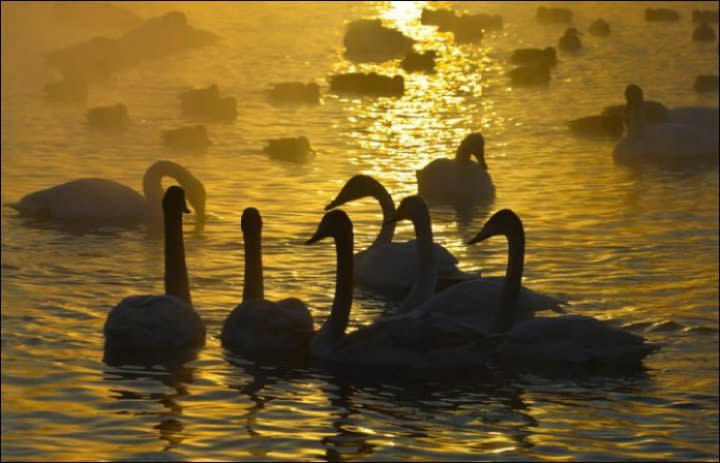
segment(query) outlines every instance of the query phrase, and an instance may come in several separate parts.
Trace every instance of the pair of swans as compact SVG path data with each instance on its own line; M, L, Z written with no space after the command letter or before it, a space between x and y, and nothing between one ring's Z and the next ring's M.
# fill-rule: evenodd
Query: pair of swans
M80 179L28 194L18 202L9 205L18 211L20 215L40 219L49 219L72 224L82 224L92 226L110 226L133 227L144 223L152 234L159 234L162 228L162 217L161 200L163 193L161 181L163 177L171 177L181 185L186 193L196 215L195 226L198 233L204 229L206 193L203 183L178 163L163 160L153 163L146 171L143 178L143 191L142 195L131 188L111 180L95 178Z
M643 108L644 100L642 89L636 85L629 85L625 90L627 124L625 133L615 147L613 154L616 159L623 161L635 161L650 159L676 161L691 163L697 160L717 158L718 154L718 109L707 107L680 107L669 110L670 123L646 124Z

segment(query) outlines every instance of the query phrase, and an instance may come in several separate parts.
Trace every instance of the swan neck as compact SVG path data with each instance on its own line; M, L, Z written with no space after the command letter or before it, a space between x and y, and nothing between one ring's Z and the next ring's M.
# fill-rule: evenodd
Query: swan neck
M394 235L396 224L395 222L390 220L395 211L395 205L390 194L382 185L378 184L378 188L374 191L372 195L379 203L382 209L383 219L382 225L377 237L372 244L373 245L387 244L391 242Z
M188 201L191 205L196 216L196 230L200 231L204 228L205 218L205 192L204 187L201 182L186 169L178 164L168 161L158 161L149 167L145 173L143 179L143 192L145 197L149 204L152 216L157 216L161 215L161 202L163 194L162 181L162 177L169 177L174 179L184 190Z
M336 270L336 283L334 300L330 314L320 331L322 342L327 345L339 342L343 337L348 324L352 301L353 293L352 289L353 281L353 241L352 232L348 235L341 235L335 236L337 265Z
M438 274L435 259L433 235L429 213L426 209L413 214L412 220L416 237L416 244L419 260L419 266L416 280L408 295L399 310L401 312L405 312L419 305L434 294L437 283Z
M518 299L521 288L524 263L525 239L523 229L514 230L506 235L508 242L508 261L504 283L501 294L501 303L500 312L498 316L498 330L501 332L509 331L514 324Z
M182 225L182 212L165 213L164 223L165 245L165 294L177 297L192 305L189 286L189 282L185 259Z
M626 114L627 120L627 133L631 136L639 136L643 133L645 125L645 121L644 102L637 103L628 105Z
M243 298L243 302L250 301L259 301L264 299L264 284L262 258L261 243L261 230L257 230L243 231L244 241L245 260Z

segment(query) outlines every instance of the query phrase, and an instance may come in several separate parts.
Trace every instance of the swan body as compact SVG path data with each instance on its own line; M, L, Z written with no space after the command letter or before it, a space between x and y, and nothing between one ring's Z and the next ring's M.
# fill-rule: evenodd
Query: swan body
M509 257L508 274L510 278L515 278L519 281L508 282L506 278L478 278L461 282L435 294L425 295L420 304L403 304L394 312L400 314L412 311L422 315L439 314L463 321L484 332L492 331L492 323L503 308L503 293L509 284L515 284L519 287L515 311L517 317L523 319L531 318L536 311L550 309L562 312L560 307L564 301L522 287L520 281L524 257L524 234L521 228L515 227L514 233L508 235L512 251ZM433 256L428 249L432 242L429 214L420 197L408 197L403 200L395 215L395 220L410 219L413 223L417 238L417 251L420 261L420 273L416 286L420 288L434 287L434 282L437 277L433 270Z
M214 84L205 89L190 89L180 94L181 106L183 114L187 116L219 120L234 120L237 116L237 100L233 97L220 97L218 86Z
M303 356L313 331L313 319L305 304L296 298L289 298L274 302L264 299L263 271L261 256L261 237L262 219L256 208L247 208L243 213L241 222L245 244L245 266L243 302L235 307L223 324L220 338L224 347L255 359L273 359Z
M148 168L143 179L144 197L131 188L111 180L93 178L76 180L28 194L17 203L10 205L22 215L43 219L50 219L99 226L109 225L127 227L133 227L143 223L148 224L153 230L160 230L162 222L162 212L160 206L162 191L161 180L165 175L177 180L188 193L188 198L197 216L196 228L201 231L205 218L205 189L201 182L182 166L169 161L158 161Z
M571 52L575 52L582 48L582 44L579 36L580 32L574 27L569 27L571 28L566 29L563 36L559 39L558 46L562 50Z
M355 283L359 286L387 296L405 296L412 288L418 276L419 263L415 240L409 240L404 242L392 241L396 224L391 219L395 211L395 205L389 193L382 184L369 175L355 175L347 181L334 200L324 207L326 211L356 200L367 197L375 198L382 208L383 220L379 234L367 248L354 254L354 273ZM464 273L457 266L458 261L447 249L434 242L433 248L438 279L438 287L444 287L475 276Z
M432 315L420 317L415 314L383 318L350 334L344 334L349 320L352 298L353 262L353 239L352 222L342 210L334 210L325 214L314 235L306 243L311 244L330 236L335 240L337 256L336 287L334 301L330 314L310 344L310 353L313 359L325 364L391 371L409 371L426 372L432 370L451 370L484 367L492 350L483 334L472 327L439 315Z
M692 37L694 41L707 42L711 42L716 40L717 36L714 30L710 25L706 23L701 23L694 31Z
M304 135L296 138L284 138L268 140L268 144L264 147L263 151L267 153L271 158L291 162L306 162L315 152L311 147L308 139Z
M488 200L494 198L495 188L487 169L484 157L484 139L480 133L474 133L467 136L460 145L457 151L455 159L437 159L431 162L416 173L419 194L429 202L454 204L482 200ZM477 159L477 163L470 159L471 154Z
M718 107L690 106L672 108L668 111L670 120L673 123L688 125L714 132L718 132L719 114Z
M396 58L400 58L410 51L415 41L397 30L383 26L380 20L372 19L364 19L348 23L343 41L346 51L346 55L350 60L360 62L380 62Z
M210 141L208 137L207 130L204 125L197 125L193 126L188 126L175 129L169 130L163 132L163 140L166 147L178 150L204 150L210 145Z
M182 214L188 212L183 191L180 187L171 186L163 199L165 246L165 295L147 295L126 297L109 312L104 329L106 351L121 352L134 352L142 354L146 351L171 351L202 346L205 341L205 324L192 305L190 294L182 233Z
M662 8L652 9L654 8L649 8L645 10L645 19L648 21L658 21L665 22L676 21L680 19L680 15L677 11L670 9Z
M122 104L109 106L92 108L86 114L88 126L95 128L110 129L121 129L127 127L130 123L126 105Z
M313 82L306 84L299 82L274 83L268 91L268 95L271 101L275 103L298 103L315 104L319 103L320 91L318 84Z
M501 295L501 308L494 321L494 329L503 339L496 347L493 360L508 369L554 370L558 369L576 372L580 368L602 368L619 369L639 367L643 358L658 347L647 343L641 337L588 316L569 315L554 317L541 317L523 320L518 299L522 272L522 262L517 259L519 249L523 247L524 240L519 240L523 234L522 223L515 213L506 209L495 213L469 244L480 242L497 235L506 235L510 249L508 269Z
M720 81L718 75L700 75L697 76L693 86L693 90L700 93L707 92L718 92L720 85Z
M685 161L691 159L717 157L718 151L718 144L717 125L713 133L708 132L708 127L678 123L665 123L650 125L646 125L642 115L643 99L642 90L635 85L629 85L626 91L629 113L627 130L614 149L614 158L621 160L660 159ZM683 111L671 112L671 118L678 118L683 117ZM686 118L697 111L686 110Z
M519 66L513 69L508 72L512 84L518 86L525 86L544 85L549 83L551 77L549 67L543 63L534 63L532 64Z
M511 56L511 61L513 64L530 66L535 65L539 65L547 67L553 66L557 64L557 55L554 47L547 47L544 49L528 48L516 49Z
M404 94L404 79L401 75L389 76L381 75L374 72L368 74L355 72L335 75L331 76L330 81L330 90L336 93L360 94L364 95L377 96L399 97Z
M592 35L599 36L606 36L610 35L610 26L608 22L601 18L599 18L594 21L590 24L589 30Z
M408 72L420 72L431 73L435 72L435 59L437 55L435 51L430 50L422 53L411 51L404 57L400 64L403 69Z

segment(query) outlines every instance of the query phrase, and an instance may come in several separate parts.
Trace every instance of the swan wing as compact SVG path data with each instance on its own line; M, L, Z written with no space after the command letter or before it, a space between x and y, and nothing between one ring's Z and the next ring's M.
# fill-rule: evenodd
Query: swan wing
M180 299L173 296L152 296L144 295L127 297L111 310L106 321L104 328L106 343L114 348L133 350L170 350L193 346L203 345L205 337L205 326L203 321L191 305Z

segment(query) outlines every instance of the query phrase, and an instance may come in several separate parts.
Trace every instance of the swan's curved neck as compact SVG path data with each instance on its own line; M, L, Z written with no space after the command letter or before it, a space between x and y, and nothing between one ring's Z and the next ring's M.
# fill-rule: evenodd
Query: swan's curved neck
M164 218L165 250L165 294L177 297L192 305L189 286L189 282L185 259L182 225L182 212L165 213Z
M353 282L353 234L351 230L334 236L337 262L335 296L330 314L316 336L314 343L316 349L329 349L342 339L348 324L352 302L353 292L352 288Z
M408 295L399 308L399 312L406 312L410 310L428 299L434 294L437 283L438 274L435 260L433 236L430 216L428 210L424 207L413 212L411 218L413 224L416 237L416 243L419 259L419 266L416 280Z
M500 308L496 324L499 332L509 331L512 327L515 320L517 303L522 283L522 279L524 264L525 240L524 232L521 225L506 232L508 243L508 261L504 283L501 293Z
M143 179L143 193L149 204L151 212L151 217L160 217L161 213L161 202L163 194L162 178L167 176L176 180L185 191L187 198L196 214L196 229L203 230L205 218L204 189L201 182L186 169L178 164L168 161L158 161L149 167L145 173Z
M261 231L258 227L247 231L243 230L244 241L245 261L244 277L243 302L264 299L264 288L262 258L261 245Z
M391 242L394 235L396 223L390 220L395 211L395 205L390 194L379 182L370 194L374 198L378 201L382 209L383 217L383 222L377 237L371 245L387 244Z

